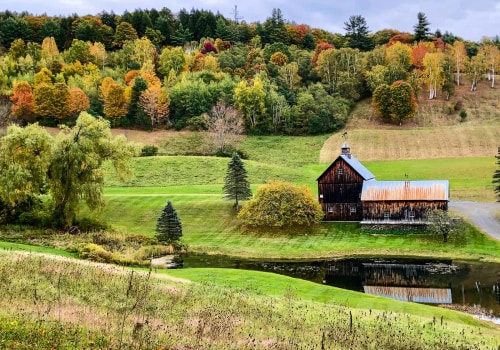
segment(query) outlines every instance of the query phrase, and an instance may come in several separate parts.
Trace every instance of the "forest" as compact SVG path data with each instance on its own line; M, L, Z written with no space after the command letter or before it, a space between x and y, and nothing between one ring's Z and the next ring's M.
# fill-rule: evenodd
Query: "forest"
M429 32L430 24L424 13L418 13L415 19L414 34L386 28L372 34L364 17L355 14L344 22L345 34L334 33L286 20L280 9L275 9L264 22L248 23L226 18L219 13L199 9L183 10L175 14L167 8L145 10L139 9L119 15L107 12L80 17L76 15L55 17L5 11L0 13L0 119L3 125L14 122L21 125L37 122L47 126L65 125L73 126L81 111L106 118L112 126L148 130L165 128L197 130L208 130L218 120L239 125L234 131L249 134L311 135L330 132L343 128L356 101L372 96L373 111L385 123L401 124L416 114L419 98L448 99L454 92L454 86L467 84L473 92L479 79L489 79L494 88L496 71L500 63L500 37L485 38L478 43L464 40L446 31Z

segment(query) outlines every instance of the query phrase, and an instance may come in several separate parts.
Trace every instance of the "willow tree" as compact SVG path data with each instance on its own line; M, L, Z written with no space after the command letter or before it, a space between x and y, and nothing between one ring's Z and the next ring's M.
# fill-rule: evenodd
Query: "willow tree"
M53 150L52 158L48 172L49 182L53 205L53 216L56 223L66 228L73 225L81 202L85 202L91 211L103 207L102 197L104 181L104 172L102 165L104 161L111 161L119 177L124 180L129 174L128 161L134 155L134 148L126 142L125 137L112 139L109 122L101 118L96 118L83 111L78 118L75 126L71 129L67 129L58 135Z

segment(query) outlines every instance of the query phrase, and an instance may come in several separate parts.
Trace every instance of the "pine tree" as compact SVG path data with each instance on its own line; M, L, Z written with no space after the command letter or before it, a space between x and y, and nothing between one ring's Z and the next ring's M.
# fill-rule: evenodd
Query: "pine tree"
M228 163L223 190L226 199L235 199L235 207L237 212L239 210L239 206L238 201L243 200L250 199L252 195L247 177L247 172L242 161L237 153L232 154L232 160Z
M498 155L496 156L497 160L498 169L495 172L493 176L493 182L496 186L495 187L495 193L497 194L498 198L498 202L500 202L500 147L498 147Z
M165 242L170 243L178 240L182 235L182 225L180 220L170 200L168 200L167 205L163 209L161 216L157 219L156 236L159 242Z
M429 27L430 24L426 16L423 12L419 12L417 15L418 21L417 25L414 26L415 32L414 37L416 42L425 41L427 41L428 37L429 32L430 34Z

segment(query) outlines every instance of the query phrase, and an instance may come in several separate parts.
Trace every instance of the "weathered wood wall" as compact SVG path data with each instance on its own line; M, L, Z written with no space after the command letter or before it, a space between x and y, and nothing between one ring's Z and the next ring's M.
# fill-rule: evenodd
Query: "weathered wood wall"
M426 211L435 209L448 210L448 201L365 201L363 204L363 220L372 221L379 220L404 221L413 220L417 221L426 219L425 218ZM390 214L388 219L383 216L386 211ZM410 218L410 212L414 212L414 217Z
M360 199L363 181L363 178L346 163L342 158L338 158L322 176L318 180L318 193L319 201L325 214L325 220L330 221L361 221L363 212ZM339 169L342 169L342 174L339 174ZM355 213L350 209L356 208Z

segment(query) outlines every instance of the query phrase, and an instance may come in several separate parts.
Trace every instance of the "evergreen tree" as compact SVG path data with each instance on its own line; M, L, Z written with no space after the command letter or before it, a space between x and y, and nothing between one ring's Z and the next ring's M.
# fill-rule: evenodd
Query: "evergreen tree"
M415 32L415 41L419 42L422 41L426 41L428 38L428 34L430 33L429 28L430 23L429 22L426 16L423 12L419 12L417 16L418 20L418 24L414 26Z
M159 242L164 242L171 243L178 240L182 235L182 225L180 220L170 200L168 200L167 205L163 209L161 216L157 219L156 236Z
M232 160L228 164L228 165L224 182L223 191L225 195L224 198L229 199L234 199L236 211L238 211L239 207L238 200L243 200L250 199L252 195L249 182L247 178L247 172L242 161L237 153L232 154Z
M493 176L493 182L496 186L495 187L495 193L497 194L498 198L498 202L500 202L500 147L498 147L498 155L496 156L497 160L498 169L495 172Z
M368 36L369 32L368 26L364 17L360 15L352 16L344 23L346 32L346 37L348 40L349 47L358 49L361 51L369 51L374 48L374 43L372 38Z

